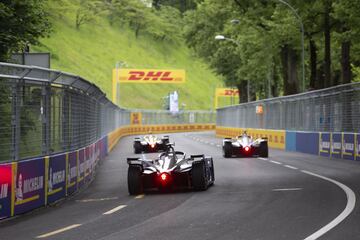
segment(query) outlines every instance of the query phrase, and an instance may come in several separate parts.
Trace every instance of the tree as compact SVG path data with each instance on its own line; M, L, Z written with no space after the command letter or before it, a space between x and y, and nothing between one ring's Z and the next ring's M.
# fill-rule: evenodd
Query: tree
M0 3L0 61L6 61L12 52L18 51L22 51L26 45L38 43L38 38L47 36L50 32L51 26L48 16L44 6L44 1L38 0L2 0Z
M103 12L105 6L103 2L96 0L80 0L80 4L78 9L76 11L76 16L75 23L76 29L80 29L80 26L84 24L94 22L97 16Z

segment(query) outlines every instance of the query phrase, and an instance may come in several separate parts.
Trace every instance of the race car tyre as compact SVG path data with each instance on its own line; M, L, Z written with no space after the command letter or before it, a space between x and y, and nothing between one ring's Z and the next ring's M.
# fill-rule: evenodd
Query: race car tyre
M230 158L231 156L232 143L230 142L225 142L223 146L223 157L226 158Z
M142 171L140 166L129 166L128 171L128 190L130 195L137 195L143 193L143 185L142 181L141 176Z
M215 180L214 165L212 157L206 157L206 160L209 160L210 165L209 163L210 172L211 176L210 175L211 180L211 184L209 185L213 185L213 184Z
M135 141L134 144L134 153L137 154L141 153L142 151L142 146L140 142L139 141Z
M267 141L263 141L265 142L261 142L259 148L259 155L260 157L264 157L267 158L268 156L268 145Z
M163 140L164 145L166 146L167 143L168 145L169 141L169 136L164 136L162 140Z
M205 163L206 162L202 161L194 164L193 163L192 172L192 181L194 190L198 191L202 191L206 190L208 186L208 182L206 174Z

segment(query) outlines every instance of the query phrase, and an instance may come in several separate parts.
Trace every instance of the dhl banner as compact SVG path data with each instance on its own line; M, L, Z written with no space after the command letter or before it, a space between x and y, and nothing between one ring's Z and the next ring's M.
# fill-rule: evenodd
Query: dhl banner
M140 112L132 112L130 116L130 121L131 125L140 125L142 122L142 113Z
M185 83L185 70L174 70L152 69L113 69L113 81L124 83Z
M218 97L239 97L239 90L234 88L216 88L215 93L215 98L214 107L217 108L218 106Z

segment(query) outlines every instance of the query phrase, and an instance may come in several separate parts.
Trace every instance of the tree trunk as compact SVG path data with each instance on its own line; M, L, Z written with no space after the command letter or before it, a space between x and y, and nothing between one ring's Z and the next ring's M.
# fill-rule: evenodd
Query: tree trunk
M315 42L311 37L309 41L310 55L310 67L311 71L310 80L310 88L311 90L316 89L318 89L318 84L316 84L317 76L317 47Z
M324 41L325 45L324 52L324 63L325 87L329 87L334 85L333 84L331 77L331 45L330 20L331 2L328 0L326 0L325 3L324 24Z
M341 82L342 84L351 83L352 78L352 74L350 60L350 49L351 45L350 41L343 41L341 47L341 71L342 69L341 76Z
M239 103L246 103L247 101L247 81L244 81L244 80L240 82L241 83L237 85L237 87L239 91L240 96L239 99Z
M292 48L288 45L284 45L281 49L281 59L283 68L284 94L285 95L289 95L298 93L298 89L297 70L297 56L294 49Z

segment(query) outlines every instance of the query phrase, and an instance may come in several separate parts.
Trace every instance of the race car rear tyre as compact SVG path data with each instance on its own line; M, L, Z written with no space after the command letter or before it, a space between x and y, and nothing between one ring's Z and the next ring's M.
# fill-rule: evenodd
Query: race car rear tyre
M232 143L230 142L225 142L223 146L223 157L225 158L229 158L231 157Z
M142 146L140 142L136 141L135 143L134 141L134 153L137 154L138 154L142 152Z
M143 185L141 175L142 171L140 166L129 166L128 171L128 190L130 195L137 195L143 193Z
M206 162L202 161L194 164L193 163L192 172L192 181L194 190L198 191L202 191L206 190L208 186L208 182L206 174L205 163Z
M267 141L263 141L265 142L261 142L259 148L259 155L260 157L264 157L267 158L268 156L268 145Z

